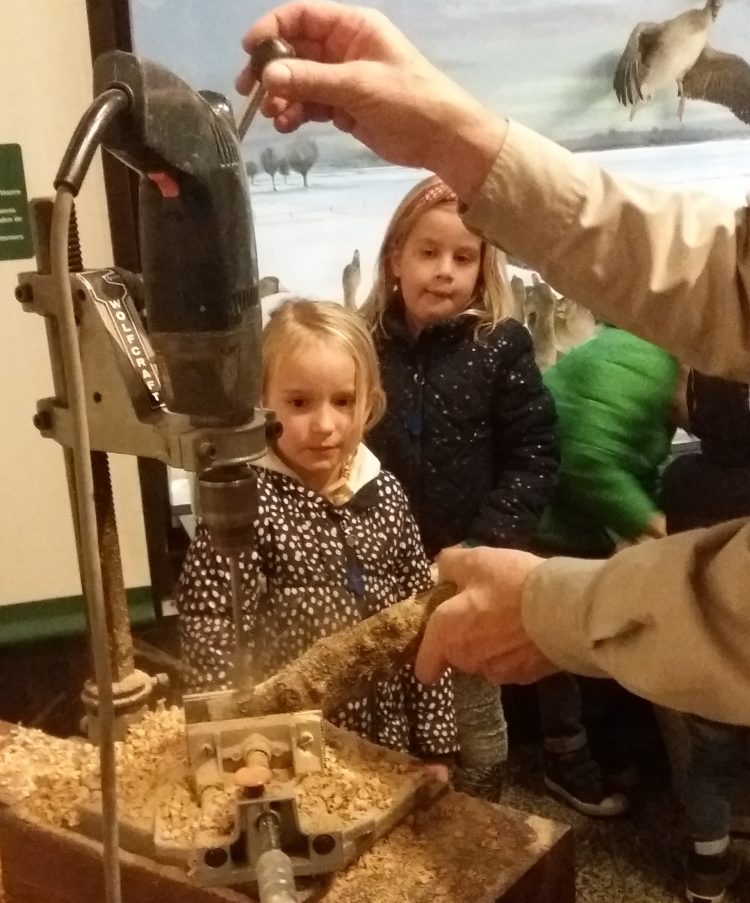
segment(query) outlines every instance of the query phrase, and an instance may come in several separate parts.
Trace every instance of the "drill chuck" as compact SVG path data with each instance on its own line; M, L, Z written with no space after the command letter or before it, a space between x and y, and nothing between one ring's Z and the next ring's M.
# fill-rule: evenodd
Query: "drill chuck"
M246 464L235 464L204 471L198 479L199 502L202 520L207 528L216 551L230 558L254 546L253 525L258 513L257 475L254 469Z

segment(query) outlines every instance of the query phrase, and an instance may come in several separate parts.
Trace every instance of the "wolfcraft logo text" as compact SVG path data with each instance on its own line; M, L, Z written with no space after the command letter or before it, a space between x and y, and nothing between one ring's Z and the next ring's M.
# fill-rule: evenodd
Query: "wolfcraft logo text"
M98 303L105 305L116 336L142 383L153 408L163 407L160 395L160 383L157 371L152 361L152 352L147 339L140 334L137 324L138 320L127 301L128 297L126 286L115 270L105 270L88 277L83 273L79 277L88 287L91 294ZM102 280L97 279L97 274Z
M135 327L129 313L124 309L120 299L108 298L106 302L110 309L113 321L117 327L123 344L127 351L134 366L139 373L144 384L148 390L153 396L156 402L160 403L159 390L160 386L150 362L145 355L143 347L143 340Z

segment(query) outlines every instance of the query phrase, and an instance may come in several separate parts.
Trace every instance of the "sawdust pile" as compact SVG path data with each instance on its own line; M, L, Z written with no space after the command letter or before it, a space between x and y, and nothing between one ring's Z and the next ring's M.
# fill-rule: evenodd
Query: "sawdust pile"
M187 776L187 763L185 763L183 780L173 783L161 793L155 804L156 826L155 836L158 846L163 848L169 846L178 848L191 846L196 840L198 834L218 837L222 837L232 832L234 805L237 797L237 789L230 785L220 788L211 788L204 793L201 807L189 787Z
M62 739L50 736L39 730L18 726L11 731L6 741L0 745L0 795L5 803L15 806L18 815L55 826L75 826L79 822L81 809L99 796L99 750L93 745L78 738ZM118 795L121 811L132 821L139 823L152 820L154 796L163 785L185 771L186 761L183 713L178 708L160 708L148 713L142 721L132 726L126 740L115 744Z
M152 827L155 803L160 799L165 787L176 781L187 789L187 753L184 714L178 707L167 708L161 707L148 713L144 719L131 727L125 740L119 745L117 766L118 784L118 799L124 815L131 821Z
M326 897L326 903L371 903L373 890L371 885L360 889L362 872L378 883L378 903L415 903L414 886L424 888L425 898L438 903L455 903L468 885L464 884L461 874L436 860L433 847L404 827L397 827L389 838L383 840L361 856L357 864L357 870L349 869L337 875ZM410 875L410 887L408 891L403 890L403 876Z
M325 771L304 776L297 781L297 801L301 823L317 830L335 830L359 820L384 816L403 793L424 780L424 772L412 762L384 751L350 734L339 731L324 722L325 754Z
M496 899L501 887L508 887L509 875L523 871L523 857L518 856L518 838L504 825L501 812L479 801L455 793L438 801L432 809L428 830L422 830L419 816L409 818L359 858L355 866L335 875L325 894L325 903L453 903L459 901Z
M202 808L191 793L183 711L175 707L149 711L142 721L132 726L126 739L116 744L119 817L150 832L156 824L159 843L177 847L192 845L198 833L220 835L230 830L237 791L232 784L204 793ZM424 781L423 771L414 760L386 751L324 722L326 772L304 776L294 780L300 819L311 830L331 830L348 826L354 822L387 814L395 801ZM20 816L55 826L77 826L83 809L99 803L99 757L97 748L79 739L59 739L19 725L0 747L0 799L14 807Z
M17 813L23 817L57 826L78 824L80 808L89 801L98 784L99 767L97 750L90 744L80 741L51 737L39 730L16 727L0 748L0 795L4 803L15 806Z

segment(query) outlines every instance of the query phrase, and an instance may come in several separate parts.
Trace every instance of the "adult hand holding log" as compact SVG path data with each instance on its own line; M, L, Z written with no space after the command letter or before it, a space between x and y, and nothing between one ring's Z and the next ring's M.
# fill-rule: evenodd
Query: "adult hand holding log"
M480 674L493 683L532 683L558 670L529 638L523 623L521 602L524 584L532 571L543 562L541 558L522 551L484 548L466 549L450 548L437 557L439 580L454 583L460 592L441 604L428 621L416 661L415 672L419 680L426 683L435 683L450 665L468 673Z

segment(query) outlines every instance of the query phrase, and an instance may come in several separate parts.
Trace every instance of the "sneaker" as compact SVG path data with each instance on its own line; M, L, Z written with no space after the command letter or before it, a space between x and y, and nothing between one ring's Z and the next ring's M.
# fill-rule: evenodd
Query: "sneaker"
M685 868L686 885L685 896L690 903L721 903L730 884L739 876L739 863L735 856L728 850L718 855L703 855L692 851L688 852Z
M482 799L495 803L499 802L502 794L504 769L504 763L502 762L486 767L463 767L457 764L452 775L452 783L455 790Z
M563 753L552 753L545 750L544 783L550 792L583 814L596 817L611 817L619 815L626 811L629 805L629 800L624 794L612 791L592 756L588 746L584 746L574 751Z
M617 771L611 771L605 768L603 769L606 781L615 789L623 792L632 791L642 783L642 777L640 772L636 766L631 764Z

